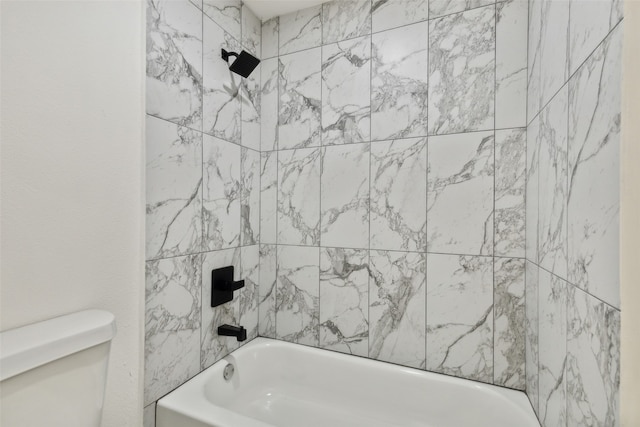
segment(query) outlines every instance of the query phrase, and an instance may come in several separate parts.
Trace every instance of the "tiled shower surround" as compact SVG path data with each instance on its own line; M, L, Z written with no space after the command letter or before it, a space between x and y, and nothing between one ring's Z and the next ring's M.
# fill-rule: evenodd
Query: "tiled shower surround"
M251 337L266 336L527 391L544 426L617 425L619 297L617 275L619 92L621 44L620 4L611 1L491 0L337 0L261 23L239 0L149 0L147 18L147 301L145 369L145 425L153 426L154 401L237 348L236 339L216 336L221 323L243 324ZM210 308L210 269L231 264L247 285L230 304ZM220 57L220 48L249 50L263 60L248 80L230 73Z

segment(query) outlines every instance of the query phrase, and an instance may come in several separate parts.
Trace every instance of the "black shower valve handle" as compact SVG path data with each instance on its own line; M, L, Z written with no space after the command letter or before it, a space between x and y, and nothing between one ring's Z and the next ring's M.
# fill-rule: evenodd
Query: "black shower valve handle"
M245 283L244 280L234 281L234 266L228 266L220 268L211 271L211 307L215 307L233 300L234 292L244 287Z
M218 285L218 289L224 291L232 291L232 292L240 289L244 287L245 286L245 282L244 280L241 280L237 281L221 281Z

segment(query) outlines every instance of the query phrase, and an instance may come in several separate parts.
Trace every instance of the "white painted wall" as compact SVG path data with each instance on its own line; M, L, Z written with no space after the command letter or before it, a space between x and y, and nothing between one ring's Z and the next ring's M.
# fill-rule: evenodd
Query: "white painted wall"
M140 1L1 1L1 141L1 257L0 329L4 330L90 307L103 308L115 313L119 333L113 342L103 425L107 427L141 426L142 422L142 383L144 276L143 228L144 214L143 157L144 125L144 4Z

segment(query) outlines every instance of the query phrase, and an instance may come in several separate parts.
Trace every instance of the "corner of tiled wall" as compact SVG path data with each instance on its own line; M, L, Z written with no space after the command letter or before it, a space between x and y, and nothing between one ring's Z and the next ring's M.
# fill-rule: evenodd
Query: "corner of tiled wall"
M258 335L260 211L260 91L260 67L247 80L230 73L227 65L220 57L221 48L232 50L244 49L261 57L261 25L257 17L238 0L147 0L147 163L146 167L147 197L146 328L145 341L145 427L155 425L155 401L224 356L239 345L234 338L218 337L216 327L223 323L241 324L247 328L250 340ZM245 285L231 304L210 308L210 269L227 265L236 266L236 279L245 278Z

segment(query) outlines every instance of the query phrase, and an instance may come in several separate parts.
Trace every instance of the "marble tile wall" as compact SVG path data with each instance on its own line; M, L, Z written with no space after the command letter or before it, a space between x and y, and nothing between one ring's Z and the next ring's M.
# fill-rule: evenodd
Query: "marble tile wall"
M146 225L146 284L144 426L154 426L155 401L235 349L239 344L234 338L218 337L216 330L222 323L241 324L246 327L249 340L258 336L260 254L260 207L262 158L260 151L261 128L260 124L262 88L260 67L247 80L229 72L227 64L219 57L221 48L235 51L241 48L261 57L262 29L259 19L238 0L148 0L147 5L147 34ZM237 293L233 302L214 308L210 307L210 269L229 265L235 266L236 279L245 279L245 287Z
M262 23L260 234L259 335L520 389L525 389L525 246L527 23L527 1L357 0L330 2Z
M526 169L526 282L525 287L526 311L526 390L543 426L618 426L620 298L618 269L619 209L619 154L621 95L622 2L617 0L565 1L531 0L529 4Z

